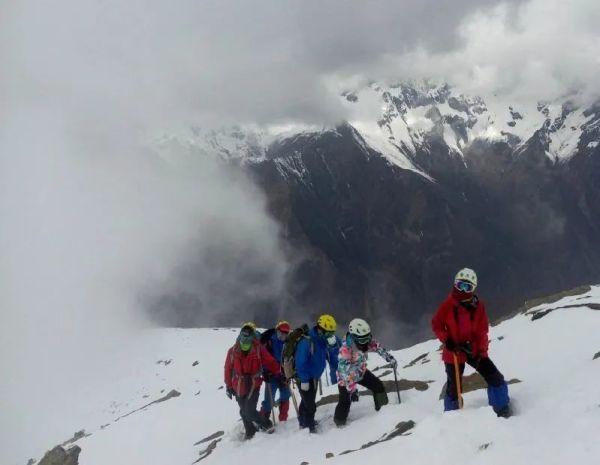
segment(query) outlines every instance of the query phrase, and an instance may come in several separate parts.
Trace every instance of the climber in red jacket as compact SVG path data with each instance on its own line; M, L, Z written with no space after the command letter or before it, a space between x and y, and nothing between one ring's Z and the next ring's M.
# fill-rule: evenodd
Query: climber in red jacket
M445 363L447 376L447 385L444 406L445 411L459 409L459 404L454 361L455 355L458 363L459 377L462 386L462 376L466 362L484 377L488 385L488 401L498 416L506 417L510 415L508 388L503 376L488 356L489 339L488 338L489 324L484 304L474 293L477 283L477 276L473 270L466 268L459 271L456 275L452 292L440 306L432 319L432 329L439 340L444 344L442 358Z
M242 328L235 344L228 350L224 367L224 378L227 396L232 399L234 395L240 407L240 413L246 432L245 436L247 440L253 437L257 430L257 425L262 431L273 432L273 425L270 419L260 415L256 409L259 397L264 371L269 372L273 375L280 375L280 365L260 343L254 323L245 323Z

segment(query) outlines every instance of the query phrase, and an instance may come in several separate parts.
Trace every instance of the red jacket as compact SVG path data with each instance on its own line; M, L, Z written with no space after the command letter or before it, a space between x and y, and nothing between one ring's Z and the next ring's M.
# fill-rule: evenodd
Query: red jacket
M444 344L449 337L455 344L463 344L470 341L474 357L487 357L489 342L488 337L489 323L483 302L475 298L474 305L463 304L451 293L440 306L432 319L432 328L438 339ZM445 363L453 363L453 353L444 347L442 358ZM460 363L465 363L467 356L460 350L457 354Z
M237 396L245 396L250 394L261 387L263 368L275 375L280 374L280 365L257 339L248 353L243 353L237 343L228 350L224 367L224 379L226 388L232 389L236 392Z

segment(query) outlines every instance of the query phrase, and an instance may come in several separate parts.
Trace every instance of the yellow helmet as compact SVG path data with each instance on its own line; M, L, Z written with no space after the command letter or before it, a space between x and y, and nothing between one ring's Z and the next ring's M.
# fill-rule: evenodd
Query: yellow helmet
M250 328L255 331L256 331L257 327L255 323L251 321L249 321L242 324L241 328Z
M317 323L317 325L321 328L326 331L332 331L330 332L336 331L337 325L336 321L335 321L334 317L328 314L323 314L318 318Z

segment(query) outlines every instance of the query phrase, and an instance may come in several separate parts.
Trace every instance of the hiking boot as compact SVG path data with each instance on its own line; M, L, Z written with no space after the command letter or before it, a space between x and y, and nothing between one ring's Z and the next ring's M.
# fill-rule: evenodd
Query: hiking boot
M275 428L271 420L267 418L266 418L264 422L260 426L260 430L269 434L273 433Z
M319 424L318 421L314 420L313 421L307 424L306 427L309 429L310 433L317 433Z
M494 410L497 416L497 417L508 418L511 416L511 412L510 405L507 405L501 408L495 408Z
M345 419L341 419L334 417L334 422L336 426L341 427L346 425L346 421Z
M381 407L388 404L389 402L387 394L387 392L383 391L385 392L373 393L373 397L375 405L375 411L379 411Z

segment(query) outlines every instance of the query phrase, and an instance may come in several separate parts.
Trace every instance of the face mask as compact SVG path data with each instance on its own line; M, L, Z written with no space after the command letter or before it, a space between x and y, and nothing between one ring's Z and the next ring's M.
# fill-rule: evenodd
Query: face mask
M250 350L252 345L252 342L241 342L240 340L240 349L244 352L246 352Z
M288 334L281 331L277 330L277 338L281 341L285 342L287 340Z
M337 339L335 335L333 335L327 338L327 342L329 346L333 346L337 344Z
M363 352L367 352L368 350L368 343L364 344L359 344L357 343L356 345L359 350Z

